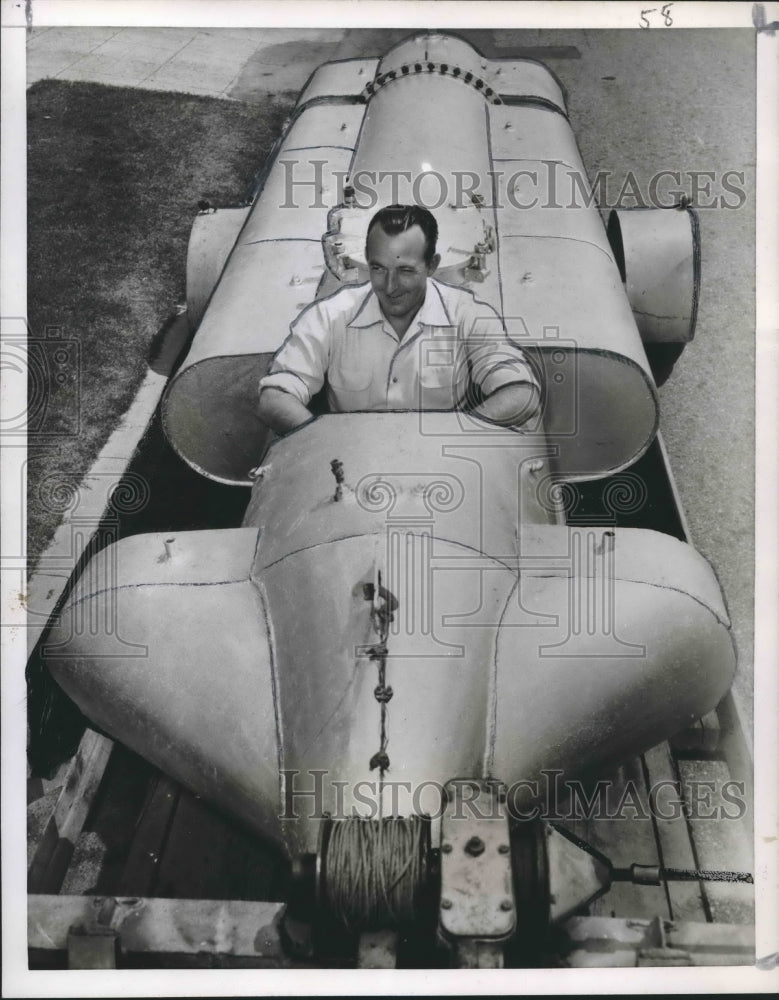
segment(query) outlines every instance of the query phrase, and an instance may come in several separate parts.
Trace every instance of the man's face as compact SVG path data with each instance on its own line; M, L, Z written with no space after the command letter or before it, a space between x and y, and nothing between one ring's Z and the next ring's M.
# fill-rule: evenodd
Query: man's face
M378 225L371 230L367 241L366 252L371 284L385 316L401 320L412 318L425 299L427 277L434 273L440 258L436 254L428 265L424 259L425 239L422 229L416 225L398 235L389 235Z

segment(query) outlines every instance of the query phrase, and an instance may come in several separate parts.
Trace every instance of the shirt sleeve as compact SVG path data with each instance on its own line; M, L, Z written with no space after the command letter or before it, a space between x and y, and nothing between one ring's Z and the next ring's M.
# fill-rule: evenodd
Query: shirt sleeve
M328 365L330 332L326 316L319 303L314 303L303 311L291 325L289 335L274 357L268 374L259 381L260 394L264 388L273 387L289 393L307 405L312 397L322 388Z
M507 335L503 322L491 306L474 299L468 306L464 324L464 333L471 379L480 389L485 398L507 385L521 383L532 385L541 390L532 366L525 354Z

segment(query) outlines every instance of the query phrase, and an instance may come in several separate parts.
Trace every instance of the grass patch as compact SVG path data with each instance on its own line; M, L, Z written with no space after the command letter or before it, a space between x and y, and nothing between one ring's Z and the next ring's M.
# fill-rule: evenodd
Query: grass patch
M28 571L32 573L61 520L62 506L56 499L77 486L131 401L145 375L152 341L178 303L185 302L186 252L190 228L201 198L219 206L241 203L295 102L292 93L277 95L262 104L245 104L208 98L76 82L42 80L28 90L28 316L31 359L28 488Z

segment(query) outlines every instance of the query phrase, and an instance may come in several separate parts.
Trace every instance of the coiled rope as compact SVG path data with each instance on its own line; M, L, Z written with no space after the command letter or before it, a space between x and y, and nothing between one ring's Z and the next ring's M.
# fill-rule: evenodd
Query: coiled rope
M396 928L409 925L418 915L418 897L427 880L427 859L430 840L429 818L414 815L407 817L388 817L378 820L356 817L333 821L324 851L322 874L329 912L350 930L372 930L389 927Z

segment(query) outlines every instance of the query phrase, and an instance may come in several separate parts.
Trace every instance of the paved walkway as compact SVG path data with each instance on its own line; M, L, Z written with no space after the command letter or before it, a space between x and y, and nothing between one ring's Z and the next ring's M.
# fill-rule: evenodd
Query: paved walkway
M311 72L342 40L346 29L230 29L78 27L39 27L32 30L28 39L27 86L45 77L190 93L216 97L245 99L247 69L258 90L298 90Z

